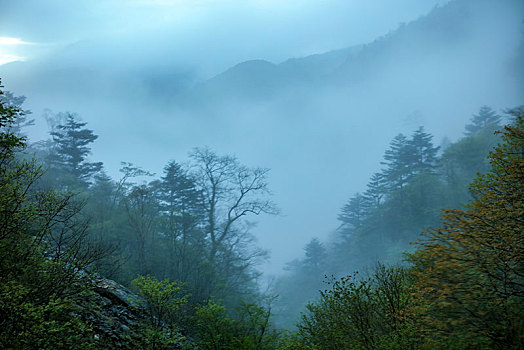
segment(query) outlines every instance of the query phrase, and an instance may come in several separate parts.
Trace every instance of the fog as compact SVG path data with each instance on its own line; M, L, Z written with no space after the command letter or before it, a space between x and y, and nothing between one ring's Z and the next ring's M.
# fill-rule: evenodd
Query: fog
M193 147L208 146L220 154L234 154L246 165L270 168L269 184L282 215L251 218L259 223L253 231L261 247L270 251L272 257L261 269L270 274L279 274L284 264L302 254L304 245L314 237L325 239L338 227L337 214L350 195L363 190L371 174L380 169L380 160L391 139L400 132L409 134L421 125L434 136L437 144L445 137L454 140L462 135L464 125L482 104L499 111L522 103L522 50L524 5L519 1L488 1L384 0L280 1L268 0L134 1L114 0L105 2L52 0L48 1L0 1L0 37L20 39L0 41L0 76L6 89L27 97L25 108L32 109L37 125L28 131L32 141L47 137L48 129L42 117L45 109L77 112L99 138L93 145L92 160L102 161L109 174L117 179L120 161L129 161L158 174L169 160L185 161Z

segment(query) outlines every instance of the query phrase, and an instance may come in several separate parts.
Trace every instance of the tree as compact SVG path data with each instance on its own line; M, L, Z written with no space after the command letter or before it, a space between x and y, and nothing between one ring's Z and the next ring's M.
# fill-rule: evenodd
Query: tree
M432 141L433 136L425 132L422 126L413 133L412 138L407 142L410 148L411 158L411 163L410 168L412 174L427 174L432 173L435 167L436 167L437 155L439 147L434 147Z
M304 249L305 251L305 258L303 264L307 271L314 274L318 274L327 256L326 250L322 243L316 238L314 238L308 243ZM316 276L310 276L313 277L318 277Z
M464 204L471 199L471 194L469 190L469 186L478 173L485 173L490 170L490 166L488 158L489 153L500 140L500 135L493 133L493 130L482 130L470 136L465 137L450 145L446 148L439 160L439 172L448 189L445 194L449 197L447 205L451 207L457 207Z
M22 131L23 128L34 125L34 119L28 119L27 115L31 114L32 112L28 110L22 110L22 105L27 98L24 96L14 96L14 94L8 91L4 91L0 96L0 100L5 108L18 110L19 112L17 117L10 126L10 132L14 135L20 137L25 136Z
M278 212L275 205L271 200L267 182L268 169L260 168L249 168L240 164L236 158L231 156L220 156L206 148L201 149L197 148L190 154L193 161L193 176L202 195L204 212L206 217L204 230L208 242L207 259L222 281L213 281L217 285L222 285L222 289L229 290L227 297L231 297L242 290L247 293L246 289L258 274L253 268L253 264L260 258L265 256L265 252L252 247L253 239L250 233L251 223L245 220L251 215L259 215L263 213L274 214Z
M200 281L211 273L207 259L203 259L207 254L207 244L203 227L205 220L201 193L194 180L182 166L174 161L170 161L164 168L164 173L158 184L157 192L160 208L160 230L165 237L167 242L169 260L167 270L170 278L183 281L187 284L194 299L201 300L208 297L208 286Z
M360 193L356 193L353 197L351 197L347 204L344 205L337 219L342 222L342 224L351 230L360 228L364 220L367 213L366 208L365 198Z
M147 315L147 320L143 324L137 325L137 332L142 335L141 345L148 349L164 349L172 347L184 339L179 332L181 326L179 323L181 306L187 303L187 296L182 294L182 283L178 282L169 282L169 280L158 281L156 278L149 276L140 276L132 281L132 284L138 288L138 294L140 298L136 300L138 306L145 310Z
M84 221L78 219L78 207L73 204L70 196L61 196L53 192L37 191L37 184L44 171L34 160L23 159L18 153L26 147L26 138L14 133L17 118L24 114L19 107L7 104L0 98L0 327L0 348L11 349L52 349L61 348L84 349L92 345L92 329L78 316L83 313L80 303L89 293L89 285L84 281L86 268L100 252L87 244ZM0 88L0 96L4 93Z
M502 118L494 111L488 106L482 106L479 111L478 115L473 115L473 117L470 124L466 125L465 130L466 128L465 135L468 136L473 136L481 130L488 127L494 130L500 126L500 122Z
M410 310L413 304L413 298L411 294L411 282L409 270L397 267L388 267L379 264L369 278L359 279L354 276L346 276L329 282L330 288L320 292L320 300L307 306L307 313L303 314L302 318L298 326L298 339L295 339L297 349L405 349L416 348L417 339L413 323L415 320L410 317Z
M177 246L182 249L177 253L184 256L184 250L191 244L201 244L202 236L197 232L197 227L200 223L203 215L202 200L201 194L194 180L188 176L187 171L182 168L182 166L173 161L168 163L164 169L164 175L158 184L157 195L160 202L160 209L162 212L162 229L165 235L171 240L172 246L171 253L175 253Z
M464 346L493 347L504 349L521 349L524 343L524 325L522 318L524 299L524 185L524 114L520 113L516 118L513 125L506 126L502 137L503 143L498 145L489 156L492 170L476 179L471 187L474 200L463 210L445 210L443 216L443 225L427 231L427 239L419 241L420 249L411 256L418 270L417 293L420 302L422 319L426 324L428 333L436 340L449 339Z
M227 314L227 309L222 305L210 299L206 304L197 308L195 321L197 330L197 343L202 349L209 350L232 349L239 349L238 344L236 344L236 327L235 323Z
M87 156L91 153L91 149L87 146L99 137L93 134L93 131L82 127L88 123L78 121L78 115L68 112L60 117L66 119L63 124L56 126L56 130L51 132L56 148L56 152L52 158L55 164L71 172L75 178L84 183L89 182L93 175L102 169L102 162L90 162L86 161Z
M210 239L211 247L209 253L209 260L213 262L226 240L237 234L236 225L249 214L258 215L263 213L274 214L278 212L275 205L268 197L270 193L266 179L268 170L263 168L250 168L240 165L237 159L231 156L220 156L207 148L201 149L197 148L190 156L194 160L196 168L195 175L196 180L202 192L207 219L207 226L206 231Z
M138 271L142 274L146 274L150 272L150 263L146 256L146 242L154 236L154 230L158 217L158 205L154 193L154 187L146 184L133 186L128 194L122 200L125 210L130 228L132 229L137 247L138 255Z
M376 209L380 207L383 201L384 195L386 194L386 190L384 182L384 175L381 173L374 173L371 177L363 196L365 201L364 202L367 212L371 212Z
M387 166L383 171L386 182L386 185L389 191L398 191L402 192L412 174L410 168L412 159L412 155L408 139L403 134L399 134L390 142L390 148L385 152L384 161L380 163Z
M276 345L278 338L278 333L271 329L269 320L271 313L271 307L266 308L252 303L243 302L235 309L237 318L232 318L228 315L226 307L210 299L206 304L197 308L195 320L197 330L196 339L199 348L213 350L263 350L276 349Z
M195 181L189 177L187 173L181 166L174 161L170 161L164 169L164 175L159 182L158 195L161 202L161 208L168 218L168 228L169 234L183 234L189 230L194 225L198 218L202 213L202 200L200 191L197 189Z

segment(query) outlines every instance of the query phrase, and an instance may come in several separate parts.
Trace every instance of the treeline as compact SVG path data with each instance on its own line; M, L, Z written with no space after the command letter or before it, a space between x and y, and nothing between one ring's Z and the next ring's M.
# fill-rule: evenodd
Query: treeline
M477 177L470 188L473 199L462 209L444 210L441 225L427 230L418 241L416 251L408 255L409 266L389 267L379 264L373 272L362 278L353 275L331 280L330 285L321 293L318 301L307 305L307 310L298 324L298 330L289 339L286 349L521 349L524 345L524 219L524 109L512 111L515 117L510 125L505 127L501 143L490 154L491 171Z
M0 90L0 215L0 347L7 349L109 348L156 349L176 348L229 349L275 348L278 336L270 323L271 300L258 291L256 264L267 255L256 247L247 218L261 214L271 214L279 212L269 195L266 169L245 167L235 157L219 155L207 148L192 150L188 165L170 161L159 178L131 163L122 163L120 179L114 180L106 174L102 163L90 161L91 146L98 136L74 113L47 114L51 138L30 145L24 135L24 127L33 123L28 112L21 108L25 99ZM130 288L141 297L134 302L140 319L132 329L122 329L118 340L106 338L96 321L104 305L96 305L93 281L100 276L111 278Z
M495 132L502 129L503 117L484 105L465 128L464 137L453 143L446 141L439 147L434 145L432 136L421 127L414 131L409 137L402 134L397 135L391 142L383 157L382 170L372 175L364 192L354 194L341 209L338 218L340 225L333 240L324 243L315 238L305 246L305 256L288 264L288 274L277 281L276 292L280 297L277 304L278 320L283 327L293 328L298 316L308 302L317 297L317 291L325 288L325 276L341 276L358 271L372 270L377 262L395 264L401 261L404 253L414 249L409 243L417 240L420 233L426 228L440 224L441 208L459 208L472 198L469 186L478 173L486 173L490 168L488 153L501 139Z

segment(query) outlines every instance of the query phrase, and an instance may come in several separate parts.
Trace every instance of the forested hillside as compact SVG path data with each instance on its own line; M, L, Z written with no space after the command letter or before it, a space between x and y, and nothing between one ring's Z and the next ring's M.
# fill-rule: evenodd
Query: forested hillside
M20 44L20 50L46 49L47 54L25 60L0 65L0 75L10 91L30 97L24 105L40 116L45 109L76 112L98 138L88 146L93 150L93 162L103 162L106 173L117 183L123 175L119 173L121 161L131 162L157 175L148 181L162 176L164 166L171 160L187 163L187 154L193 147L206 145L219 155L235 155L243 165L271 168L271 188L284 216L263 216L251 231L258 237L260 246L271 252L272 258L264 268L272 274L279 274L285 262L301 254L303 245L314 236L322 237L336 228L336 212L349 194L364 191L368 176L377 170L379 161L390 140L401 131L408 137L420 124L433 136L436 147L444 136L456 141L469 117L485 103L497 111L521 104L522 18L523 2L518 0L423 0L434 4L403 19L404 24L394 22L362 40L352 40L354 32L346 28L329 35L346 39L338 44L317 50L313 47L272 60L272 53L240 57L205 75L198 75L197 59L180 63L185 52L174 38L182 36L169 27L160 30L142 31L149 21L138 21L140 26L125 26L133 32L116 30L101 34L91 20L85 22L98 32L95 38L83 29L80 36L64 42L50 37L40 45ZM0 14L6 17L4 25L24 23L23 3L16 2ZM36 118L36 126L26 129L33 141L49 138L44 118ZM212 40L213 46L202 49L215 51L206 60L213 61L227 53L221 43ZM37 6L27 6L25 10L38 20ZM137 3L109 0L131 8ZM107 12L92 4L105 20ZM329 0L346 6L353 1ZM198 36L190 47L201 53L197 46ZM17 11L20 18L16 22L10 13ZM367 5L379 12L383 7ZM241 43L229 43L233 50ZM297 2L281 2L297 7ZM58 16L57 20L67 20L68 16ZM286 239L280 246L272 243ZM35 29L35 38L43 31ZM193 41L188 34L185 43ZM153 21L155 26L165 22ZM113 29L115 21L108 21Z
M502 129L502 123L509 121L517 111L508 111L509 115L501 116L487 106L482 106L465 127L463 137L454 143L447 141L440 146L435 146L432 136L421 127L415 130L408 136L399 133L391 142L380 163L383 170L371 175L364 193L355 193L341 209L338 218L340 225L331 241L322 242L315 238L304 247L304 256L287 264L288 275L278 281L276 291L280 296L279 317L288 328L293 326L300 312L309 301L315 298L317 291L325 288L326 276L340 276L357 271L371 271L377 262L395 264L402 263L404 253L414 251L410 243L416 241L420 233L428 227L440 225L442 208L461 208L472 198L469 186L477 174L489 171L488 153L501 139L496 132Z
M334 240L325 243L315 238L305 248L305 257L289 264L289 274L279 279L275 291L260 292L258 262L265 257L250 232L250 217L279 212L270 195L267 169L245 167L233 156L219 155L207 148L194 148L188 164L169 161L159 177L130 163L122 163L120 179L115 180L105 174L103 164L90 159L90 147L98 137L77 114L68 112L49 115L50 139L31 144L24 135L24 128L32 124L31 113L23 110L24 98L2 91L0 102L0 212L2 219L0 230L0 346L7 349L127 348L132 349L243 349L422 348L520 348L522 344L522 259L523 108L508 110L502 117L485 105L472 118L460 140L436 148L429 133L419 127L409 136L397 135L385 152L382 171L372 175L366 191L352 196L339 212L340 227ZM110 278L130 288L133 293L104 278ZM441 218L441 208L460 208L445 211ZM417 247L409 247L411 241L418 241Z
M227 0L0 1L0 349L254 350L343 350L524 349L524 0Z
M49 140L30 144L24 135L24 127L33 123L21 106L25 98L1 91L0 210L2 218L0 236L1 275L0 306L0 348L12 349L126 348L130 349L211 348L231 349L276 346L276 332L269 323L271 300L258 291L256 263L266 254L255 246L247 218L261 214L276 214L278 209L268 196L267 169L245 167L233 156L221 156L206 148L196 148L191 153L192 164L183 165L170 160L159 178L129 163L122 163L121 178L115 181L105 174L102 162L90 162L90 146L98 137L77 115L69 112L48 116L51 127ZM114 279L137 293L130 296L124 287L112 287L113 282L103 281L104 277Z
M390 267L379 264L365 276L352 274L332 279L317 301L309 304L298 325L298 331L289 338L287 349L521 349L524 343L522 318L524 293L523 284L524 248L522 231L524 163L524 117L521 109L510 112L514 117L500 134L502 139L489 155L490 169L486 174L478 175L470 187L472 198L464 208L443 210L441 224L428 229L417 240L417 249L406 256L409 264ZM475 122L483 120L477 116L467 132L476 131Z

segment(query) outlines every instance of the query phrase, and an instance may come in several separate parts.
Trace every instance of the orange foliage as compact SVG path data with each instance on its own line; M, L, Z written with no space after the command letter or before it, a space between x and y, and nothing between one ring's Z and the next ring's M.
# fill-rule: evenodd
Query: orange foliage
M417 293L420 317L428 336L438 339L453 339L474 348L523 348L524 322L523 318L524 294L524 224L523 186L524 174L524 114L519 111L512 126L506 126L502 136L503 140L489 155L492 171L478 177L470 188L474 199L464 210L444 210L442 226L432 229L425 233L425 239L418 242L419 248L411 257L415 264Z

